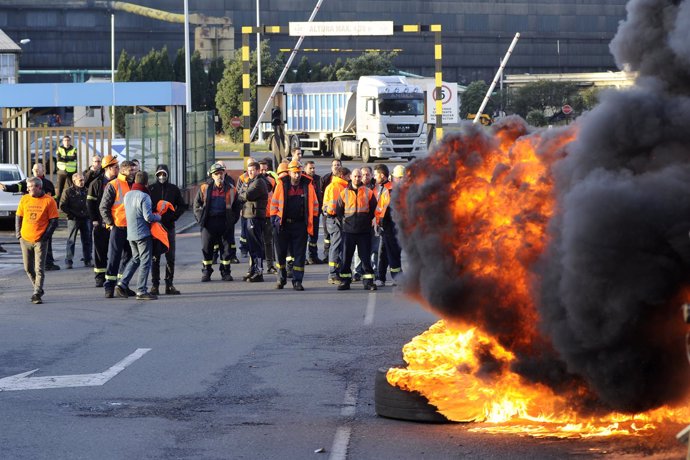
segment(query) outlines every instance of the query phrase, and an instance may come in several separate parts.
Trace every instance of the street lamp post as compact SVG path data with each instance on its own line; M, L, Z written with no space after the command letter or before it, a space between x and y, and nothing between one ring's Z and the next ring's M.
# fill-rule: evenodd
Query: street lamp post
M189 35L189 21L188 0L184 0L184 30L185 60L185 75L186 97L186 112L190 114L192 110L191 97L191 75L190 62L191 58L190 54Z

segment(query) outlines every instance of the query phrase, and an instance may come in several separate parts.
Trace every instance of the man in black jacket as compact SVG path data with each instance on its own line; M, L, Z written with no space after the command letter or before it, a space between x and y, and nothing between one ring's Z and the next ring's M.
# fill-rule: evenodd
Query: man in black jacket
M102 166L102 160L100 156L96 154L93 154L91 162L91 166L83 172L84 178L84 186L87 190L92 182L100 177L102 177L104 173L104 170Z
M102 161L102 167L104 174L92 181L88 189L87 196L87 208L93 231L94 259L95 287L103 287L104 285L107 267L107 257L110 234L106 228L99 210L100 203L102 199L104 190L108 183L112 180L116 178L119 172L119 165L117 159L110 155L106 155Z
M173 284L175 257L175 223L185 211L185 205L179 187L169 182L169 170L167 165L163 164L157 166L155 174L157 181L149 186L153 210L155 212L160 212L159 205L160 201L165 201L173 205L174 211L168 211L163 213L161 223L166 228L169 244L169 248L165 255L166 262L165 281L165 294L172 295L179 295L180 291L175 288ZM152 282L151 294L159 295L160 271L160 264L162 255L160 251L155 248L159 245L154 245L151 276Z
M84 176L80 173L75 173L71 176L73 185L67 188L62 195L60 201L59 209L66 214L68 221L68 236L66 242L66 252L65 261L67 269L73 269L73 260L77 235L79 232L82 248L84 266L88 267L92 266L91 259L91 235L87 205L87 192L84 186Z
M238 192L238 197L243 204L242 215L247 221L247 240L250 260L250 264L246 280L250 282L263 282L263 261L265 257L263 230L265 225L266 213L268 203L269 187L266 180L260 174L260 165L252 159L247 166L248 181L242 184Z
M230 183L225 181L225 168L223 164L215 163L208 169L212 180L201 185L195 199L193 208L195 217L200 226L203 259L202 264L202 282L207 282L211 280L214 247L217 243L221 247L220 264L220 272L223 281L232 281L231 268L231 251L232 233L239 215L240 203L236 198L236 190Z

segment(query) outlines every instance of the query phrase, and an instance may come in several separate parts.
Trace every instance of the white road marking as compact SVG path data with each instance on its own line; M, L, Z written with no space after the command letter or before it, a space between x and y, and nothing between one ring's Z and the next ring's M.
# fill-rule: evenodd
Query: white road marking
M332 447L331 448L331 453L328 460L345 460L347 457L347 453L351 431L350 427L339 427L336 432Z
M354 383L350 383L346 390L345 397L343 402L343 406L341 410L341 415L345 417L350 417L354 415L356 407L357 399L358 386Z
M344 426L342 426L337 429L331 449L331 454L328 460L344 460L347 458L347 454L351 432L351 428ZM346 389L345 396L343 402L343 406L341 410L341 416L346 417L350 417L354 416L356 407L357 400L358 386L354 383L350 383Z
M369 326L373 324L375 308L376 304L376 292L371 292L368 296L367 304L364 321L364 326Z
M7 391L58 388L92 386L101 386L121 372L128 366L140 358L151 349L145 348L140 348L102 373L58 376L27 377L40 369L36 369L0 379L0 392Z

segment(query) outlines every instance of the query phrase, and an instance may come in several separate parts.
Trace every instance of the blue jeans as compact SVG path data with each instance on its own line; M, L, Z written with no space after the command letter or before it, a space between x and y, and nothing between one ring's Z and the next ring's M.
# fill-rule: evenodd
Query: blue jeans
M141 295L147 293L147 280L151 269L152 249L152 237L149 236L143 239L135 241L129 241L132 253L132 257L124 268L122 279L117 283L126 288L128 288L130 281L138 267L139 271L137 282L136 291L137 295Z
M73 263L77 233L79 233L82 247L83 256L83 260L85 264L91 261L92 242L91 237L91 222L87 220L67 220L68 235L66 245L66 263Z

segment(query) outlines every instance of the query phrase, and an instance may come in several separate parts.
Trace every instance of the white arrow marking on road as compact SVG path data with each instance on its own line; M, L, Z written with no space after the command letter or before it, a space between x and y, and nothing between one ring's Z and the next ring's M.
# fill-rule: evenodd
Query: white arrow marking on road
M58 376L28 377L40 369L36 369L0 379L0 392L7 391L58 388L70 387L101 386L121 372L128 366L140 358L151 349L145 348L140 348L102 373Z

